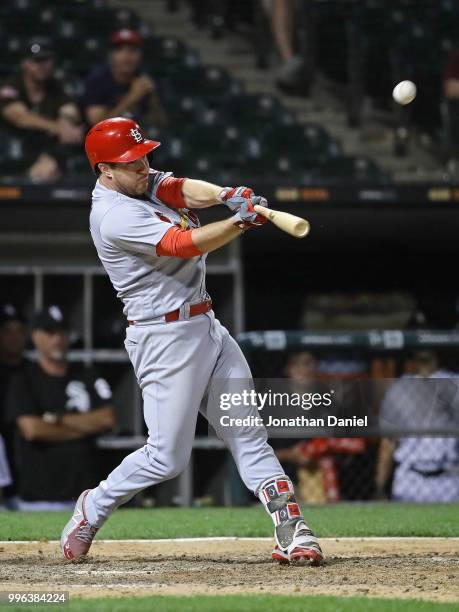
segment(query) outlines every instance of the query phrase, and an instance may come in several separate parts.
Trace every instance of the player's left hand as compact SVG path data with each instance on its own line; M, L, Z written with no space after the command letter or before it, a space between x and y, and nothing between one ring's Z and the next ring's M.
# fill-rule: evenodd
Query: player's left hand
M240 186L238 187L225 187L220 194L219 198L221 202L228 206L232 212L238 212L240 207L234 199L237 197L250 198L254 193L252 189L244 186Z
M261 205L268 208L268 204L266 199L260 196L252 195L250 199L237 196L231 198L236 210L238 211L234 216L235 223L242 223L245 228L261 226L266 223L267 219L263 216L257 213L254 208L255 205Z

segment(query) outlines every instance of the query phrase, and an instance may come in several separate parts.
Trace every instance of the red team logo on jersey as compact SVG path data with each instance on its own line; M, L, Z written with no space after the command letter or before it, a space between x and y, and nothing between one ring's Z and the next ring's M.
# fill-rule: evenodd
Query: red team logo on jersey
M175 211L181 216L179 221L171 219L161 212L155 211L156 216L162 221L168 223L174 224L174 225L183 229L195 228L200 226L199 220L197 216L194 212L187 209L180 208Z
M159 212L155 211L156 216L162 221L168 223L173 223L172 220L167 217L163 214Z

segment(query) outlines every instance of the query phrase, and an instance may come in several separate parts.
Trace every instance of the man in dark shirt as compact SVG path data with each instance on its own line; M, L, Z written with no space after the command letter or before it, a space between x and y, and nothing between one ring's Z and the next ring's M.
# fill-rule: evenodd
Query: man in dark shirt
M93 487L97 483L95 435L112 429L115 420L110 387L104 379L98 377L92 369L70 363L67 358L69 342L68 326L58 306L52 306L37 315L33 323L32 339L37 351L38 362L26 365L22 373L14 377L9 388L7 404L9 417L15 422L18 434L16 451L18 478L19 509L61 509L70 505L83 488Z
M164 127L167 123L167 119L158 96L155 83L151 77L142 70L142 39L139 33L132 30L124 29L111 34L111 46L108 61L96 67L90 74L86 82L84 104L87 121L91 125L108 118L119 116L128 117L156 127Z
M80 113L76 104L64 91L60 83L53 77L54 69L54 52L50 41L46 39L32 39L26 46L20 72L0 86L0 115L2 127L17 139L23 159L22 170L26 170L29 176L35 180L46 181L58 178L61 172L60 165L75 145L80 145L83 138Z
M22 369L25 363L23 355L27 340L26 321L23 315L12 303L0 304L0 490L3 486L3 497L8 507L13 509L15 505L15 494L14 477L15 473L13 448L14 434L14 428L8 421L6 417L6 395L11 378Z

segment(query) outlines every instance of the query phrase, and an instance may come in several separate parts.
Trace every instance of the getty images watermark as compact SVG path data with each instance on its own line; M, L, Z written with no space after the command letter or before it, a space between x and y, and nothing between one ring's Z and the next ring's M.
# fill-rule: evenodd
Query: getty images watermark
M322 381L309 386L309 391L282 379L265 381L271 385L261 390L256 386L260 381L244 386L241 381L222 382L220 386L215 382L209 410L213 411L213 423L226 430L231 427L235 435L241 435L251 428L267 427L271 435L280 436L329 435L337 435L336 428L344 428L349 435L349 429L362 431L368 428L368 414L352 414L348 411L343 412L343 396L341 387L334 389Z
M422 435L457 436L459 431L459 375L452 378L416 378L404 377L397 379L350 378L346 380L334 379L318 379L303 381L284 379L213 379L209 389L207 416L212 428L218 436L235 437L251 435L254 430L266 428L270 437L304 438L317 437L390 436L394 437Z
M219 409L225 412L237 408L245 408L252 413L254 408L259 414L248 414L244 416L233 416L229 413L220 416L220 426L225 427L244 427L248 426L285 427L368 427L368 416L359 417L355 415L341 418L332 413L322 416L310 416L303 413L286 416L277 416L271 410L301 409L303 411L309 411L314 408L325 409L332 407L335 394L335 389L325 392L285 392L269 390L260 393L254 389L244 390L237 392L221 393L219 397ZM267 413L264 419L260 414L264 409Z

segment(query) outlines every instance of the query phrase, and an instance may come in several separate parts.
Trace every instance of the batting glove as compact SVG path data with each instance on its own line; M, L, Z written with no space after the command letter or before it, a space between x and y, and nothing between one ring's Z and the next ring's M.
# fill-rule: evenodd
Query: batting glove
M228 206L232 212L239 212L240 203L239 205L233 202L235 197L250 198L254 194L253 189L242 186L234 188L230 187L225 187L219 195L219 200Z
M233 216L234 224L237 225L243 229L260 226L267 222L266 218L255 211L254 206L258 204L268 208L267 200L263 197L252 195L249 199L238 196L230 199L237 208L235 208L238 212Z

